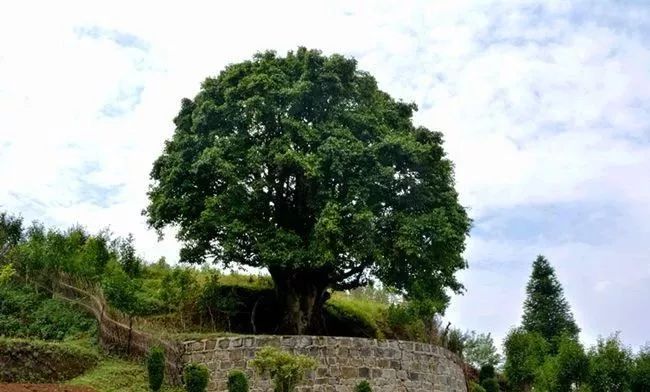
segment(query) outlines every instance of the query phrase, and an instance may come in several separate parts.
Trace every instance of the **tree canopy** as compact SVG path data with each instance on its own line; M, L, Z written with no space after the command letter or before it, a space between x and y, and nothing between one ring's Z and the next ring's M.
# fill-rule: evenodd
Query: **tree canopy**
M147 211L149 225L160 231L167 225L176 225L182 243L181 260L191 262L214 260L225 265L237 264L268 269L287 310L287 332L300 332L318 320L318 309L327 298L326 288L348 289L366 284L371 276L411 297L432 298L441 310L448 301L447 289L458 293L463 288L453 274L467 265L461 255L471 223L454 190L453 163L444 155L442 133L413 125L414 104L397 101L379 89L373 76L357 68L356 60L337 55L325 56L318 51L301 48L282 57L272 51L256 54L252 60L228 66L218 76L205 79L196 98L182 100L174 134L153 166Z
M522 323L523 328L527 331L540 333L553 347L557 348L556 340L565 335L576 338L580 330L575 322L568 303L564 296L562 287L556 276L553 268L545 257L540 255L533 264L533 270L526 289L527 295L524 305L524 313Z

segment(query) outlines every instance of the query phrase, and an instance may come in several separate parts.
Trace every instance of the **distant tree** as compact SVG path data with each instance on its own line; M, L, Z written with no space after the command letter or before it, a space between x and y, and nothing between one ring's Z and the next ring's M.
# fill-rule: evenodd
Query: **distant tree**
M12 216L5 212L0 212L0 263L1 265L12 247L16 246L21 239L23 234L22 222L22 218L18 216Z
M166 225L177 225L182 246L180 260L200 263L207 260L269 269L284 313L281 331L288 333L321 332L322 310L329 289L351 289L367 284L370 275L411 298L432 299L442 311L449 299L449 292L460 292L463 287L454 274L467 266L462 256L471 223L454 187L453 165L443 150L442 134L412 124L416 105L397 101L379 89L373 76L358 69L356 61L339 55L324 56L318 51L301 48L282 57L273 52L258 53L252 60L230 65L215 78L206 79L195 99L183 99L175 121L176 131L153 166L147 214L149 224L160 232Z
M490 333L477 333L473 331L467 334L464 346L464 360L476 368L480 368L485 365L497 366L501 361L501 357L497 350Z
M634 360L632 371L631 383L632 385L632 392L650 392L650 345L647 345L639 351Z
M622 345L617 334L606 339L599 339L596 346L589 351L589 382L592 392L626 392L630 390L633 365L632 358L630 350Z
M140 274L142 261L137 257L134 244L135 240L133 234L129 233L126 239L122 239L119 243L119 261L123 269L127 274L130 278L136 277Z
M557 347L555 340L564 335L576 338L580 330L575 322L568 303L564 296L562 287L556 276L553 268L545 257L539 255L533 264L533 270L526 289L527 295L524 305L524 312L522 326L527 332L537 332L549 342L555 351Z
M195 304L199 295L198 292L198 283L193 273L192 269L177 267L170 271L163 277L161 287L161 298L165 303L179 314L182 326L185 329L186 314L191 306Z
M86 272L92 274L93 279L100 279L111 256L108 246L108 239L101 234L96 236L92 236L88 238L83 246L82 256L84 264L90 267L90 271Z
M138 296L138 288L136 280L128 276L122 269L117 268L107 272L103 278L102 287L105 294L110 304L122 312L131 317L140 313L142 306L141 302Z
M544 362L546 356L549 352L549 345L542 335L536 332L528 332L520 328L510 331L504 343L506 361L504 366L504 370L510 384L518 391L529 391L534 383L536 374L538 370Z

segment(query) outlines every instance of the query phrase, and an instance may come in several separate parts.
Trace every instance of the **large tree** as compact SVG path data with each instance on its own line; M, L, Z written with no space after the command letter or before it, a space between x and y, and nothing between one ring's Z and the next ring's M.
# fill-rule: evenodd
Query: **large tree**
M257 53L252 60L228 66L216 77L206 79L195 99L183 99L179 114L174 120L177 129L154 164L147 213L149 224L159 231L167 225L176 225L182 243L181 260L191 262L213 260L229 265L233 263L268 269L285 310L282 331L292 333L318 332L322 305L327 298L327 288L352 288L366 284L371 276L411 297L433 299L443 306L448 300L447 289L456 292L463 290L454 273L467 265L462 257L470 222L454 188L453 165L445 155L441 133L413 125L414 104L397 101L379 89L373 76L358 69L355 60L338 55L324 56L318 51L301 48L282 57L272 52Z
M568 303L564 296L562 287L556 276L553 268L545 257L539 255L533 264L533 270L526 289L527 295L524 305L524 311L522 325L526 331L540 333L556 350L558 339L563 336L577 337L579 329L575 322Z

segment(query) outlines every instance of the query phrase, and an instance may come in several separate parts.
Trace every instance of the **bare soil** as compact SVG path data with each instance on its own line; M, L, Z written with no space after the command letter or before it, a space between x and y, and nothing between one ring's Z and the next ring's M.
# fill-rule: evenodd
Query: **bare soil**
M56 384L0 384L0 392L97 392L93 389L88 387L71 386Z

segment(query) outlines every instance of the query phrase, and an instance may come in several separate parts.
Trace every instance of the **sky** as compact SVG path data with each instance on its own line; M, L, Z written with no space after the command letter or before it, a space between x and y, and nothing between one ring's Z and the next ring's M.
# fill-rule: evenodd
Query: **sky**
M619 330L623 341L636 348L650 340L650 51L650 3L643 1L524 1L266 2L59 1L14 1L0 11L0 208L60 228L80 223L93 232L109 226L115 235L135 234L138 250L147 260L178 260L178 247L171 229L161 243L142 218L152 163L174 130L172 121L183 97L195 97L204 78L217 75L227 64L242 61L268 48L283 54L302 45L357 58L359 67L377 77L380 88L396 98L418 104L415 123L444 133L446 150L456 167L457 189L474 222L465 255L470 268L458 274L467 288L463 296L454 296L445 317L461 328L492 333L499 345L509 328L519 324L532 262L539 253L545 255L555 268L587 344Z

